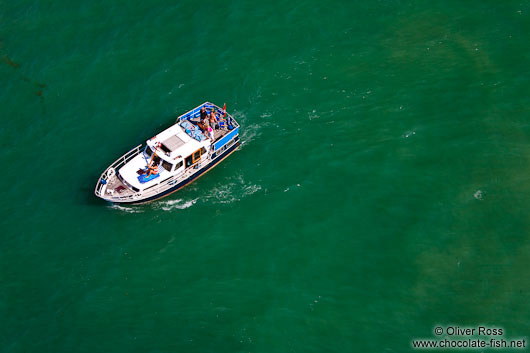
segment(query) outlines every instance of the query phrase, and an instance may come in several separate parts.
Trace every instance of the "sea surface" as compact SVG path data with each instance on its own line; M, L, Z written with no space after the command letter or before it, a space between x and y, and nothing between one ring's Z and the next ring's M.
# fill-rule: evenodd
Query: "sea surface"
M2 0L0 4L0 134L2 174L0 236L0 352L184 352L304 352L409 352L414 338L435 338L433 327L501 327L506 339L530 336L530 0L407 1L393 0L324 1L154 1ZM181 191L154 203L135 207L111 205L95 197L92 191L100 174L118 157L170 125L177 116L207 100L226 107L241 124L241 148L208 174Z

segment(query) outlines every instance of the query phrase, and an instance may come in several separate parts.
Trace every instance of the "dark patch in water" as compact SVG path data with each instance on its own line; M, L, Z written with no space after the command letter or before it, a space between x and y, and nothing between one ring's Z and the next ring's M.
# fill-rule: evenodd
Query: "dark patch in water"
M15 62L9 58L8 59L7 55L3 55L2 58L3 61L10 66L14 68L19 68L20 66L21 65Z
M40 99L42 108L42 112L44 116L46 114L46 110L44 102L44 98L41 94Z
M36 91L34 91L34 94L39 97L42 105L42 111L44 115L46 112L44 101L43 89L47 86L45 83L37 82L39 81L34 81L33 83L35 87L39 88L41 88ZM4 55L6 54L2 55L2 61L8 65L16 69L20 67L20 64L12 60L6 55ZM21 80L25 82L31 82L31 80L27 77L23 75L22 77L21 75ZM0 48L2 47L2 43L0 40Z

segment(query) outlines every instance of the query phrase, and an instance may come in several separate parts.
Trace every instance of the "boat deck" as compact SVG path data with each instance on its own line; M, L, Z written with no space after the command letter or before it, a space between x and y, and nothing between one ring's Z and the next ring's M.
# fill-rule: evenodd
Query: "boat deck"
M225 127L214 130L214 141L211 142L213 143L217 141L231 131L230 129L229 131L225 122ZM199 123L199 118L195 118L193 119L189 119L190 122L197 126L198 121Z
M231 131L226 128L220 129L222 128L215 130L214 131L214 141L212 141L212 143L219 140L221 138L229 132L229 131Z
M120 180L121 179L116 176L118 175L113 175L107 182L107 186L105 191L105 195L108 196L128 196L134 194L134 191L131 189Z

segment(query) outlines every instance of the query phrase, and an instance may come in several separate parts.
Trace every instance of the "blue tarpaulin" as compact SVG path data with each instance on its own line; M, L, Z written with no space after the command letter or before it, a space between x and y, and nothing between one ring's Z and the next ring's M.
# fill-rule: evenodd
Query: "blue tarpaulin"
M140 183L145 183L156 178L160 176L160 174L152 174L148 176L145 175L147 174L142 174L138 176L138 179Z

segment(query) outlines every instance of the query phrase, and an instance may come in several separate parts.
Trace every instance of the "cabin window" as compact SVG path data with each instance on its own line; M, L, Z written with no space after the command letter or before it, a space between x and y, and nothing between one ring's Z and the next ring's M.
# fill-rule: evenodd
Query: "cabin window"
M163 168L168 171L171 171L173 166L172 164L166 161L163 161L162 164Z
M200 160L201 154L201 150L197 150L197 151L193 153L193 163L198 162L196 161Z
M175 171L182 167L183 163L181 160L180 162L179 162L175 165L175 169L174 169Z
M192 159L192 155L188 156L185 160L185 164L186 168L190 167L193 164Z
M201 154L204 155L206 154L206 150L205 147L202 147L201 150Z
M153 152L149 146L147 146L145 150L146 154L150 157L151 156Z

